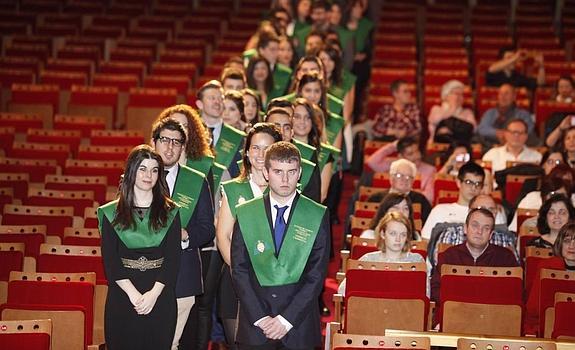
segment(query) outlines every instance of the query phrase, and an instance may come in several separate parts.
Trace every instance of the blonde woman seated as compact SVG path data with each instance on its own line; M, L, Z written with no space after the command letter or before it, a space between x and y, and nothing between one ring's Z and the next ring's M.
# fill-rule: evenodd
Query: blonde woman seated
M400 213L395 211L390 211L380 220L374 231L378 233L375 238L378 251L368 253L359 258L360 261L396 263L405 263L424 262L423 257L419 254L410 252L411 240L407 237L413 237L414 231L412 223L407 217ZM345 295L345 290L346 280L344 279L337 290L339 294Z

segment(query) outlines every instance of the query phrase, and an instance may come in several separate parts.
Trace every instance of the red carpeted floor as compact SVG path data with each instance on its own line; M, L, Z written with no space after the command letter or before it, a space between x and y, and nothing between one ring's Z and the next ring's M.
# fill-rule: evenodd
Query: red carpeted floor
M333 320L333 312L334 314L332 296L337 290L338 285L335 277L340 268L341 264L340 250L342 249L343 237L343 227L346 220L346 214L348 202L354 191L354 181L359 178L353 175L345 174L341 199L338 209L339 224L332 226L332 244L334 248L334 257L330 260L327 277L325 283L325 288L323 296L325 305L329 307L331 312L331 316L321 318L323 324Z

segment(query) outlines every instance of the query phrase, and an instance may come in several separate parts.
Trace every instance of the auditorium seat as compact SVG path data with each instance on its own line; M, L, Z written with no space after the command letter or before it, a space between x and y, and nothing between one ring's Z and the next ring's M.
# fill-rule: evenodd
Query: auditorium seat
M99 45L88 45L90 46L82 45L77 45L67 44L63 47L57 52L57 58L59 59L80 60L84 60L92 62L98 62L98 61L102 55Z
M23 271L24 265L25 247L25 243L0 243L0 255L2 263L0 266L0 281L9 281L9 276L12 271Z
M182 76L188 78L192 87L197 77L198 71L198 66L192 63L173 63L157 62L152 63L151 72L152 74L166 76Z
M98 228L98 222L99 222L97 214L97 208L86 208L84 214L84 228L90 228L95 229L93 228Z
M491 350L495 349L516 350L554 350L558 348L555 343L551 341L545 342L540 339L534 340L530 340L529 338L521 339L478 339L470 337L466 337L457 339L457 350Z
M54 116L54 126L53 126L55 130L76 130L80 131L82 137L89 137L92 130L102 130L106 128L107 118L98 116L82 115L68 115L58 114Z
M445 264L441 267L440 296L440 305L437 320L441 325L441 331L450 333L479 334L505 336L520 336L522 332L523 284L523 270L519 267L502 268L498 267L462 266ZM503 289L506 293L500 293ZM476 315L474 318L469 315Z
M406 350L410 349L417 350L430 350L430 339L426 337L409 337L381 336L371 335L345 334L337 333L333 335L332 343L330 349L331 350L373 350L377 349L382 350L390 350L394 349L401 350Z
M24 174L28 176L28 181L33 182L42 182L46 175L51 174L55 174L61 170L56 160L46 159L31 159L9 158L0 158L0 165L3 173L13 173L12 179L0 180L0 184L5 181L16 181L20 184L25 178L19 175ZM21 189L15 192L15 196L19 196Z
M151 125L158 115L167 107L177 103L177 91L173 89L132 88L129 92L129 101L126 110L126 128L144 131L144 135L149 135L151 131Z
M25 142L21 142L15 141L8 155L9 157L19 159L46 159L55 160L59 166L63 166L68 158L71 156L69 144L52 144Z
M50 319L34 320L11 320L13 321L4 320L0 321L0 348L5 349L34 350L51 350L52 322Z
M12 188L12 197L20 200L24 199L27 195L28 189L29 178L28 174L24 173L0 173L0 188Z
M45 189L76 191L90 191L94 193L94 200L102 204L106 202L107 182L107 178L104 176L95 176L51 175L47 175L44 182ZM83 217L83 212L79 215Z
M101 246L101 238L100 233L98 229L90 228L79 228L69 227L64 230L64 237L62 241L62 245L68 245L91 246Z
M120 176L123 172L124 162L116 161L81 160L68 159L63 169L62 170L64 175L85 176L106 176L109 185L113 185L119 183Z
M426 331L429 309L429 300L426 295L427 275L425 263L400 263L366 262L354 260L348 260L346 275L345 308L345 321L344 332L356 334L383 334L386 328L419 331ZM336 321L338 321L337 310L336 312ZM336 310L342 309L336 305ZM383 313L388 316L382 318Z
M28 192L28 198L24 200L24 204L34 206L70 206L74 208L74 216L82 216L84 212L85 208L95 206L93 191L64 190L60 190L36 188L30 188Z
M147 76L144 80L143 85L144 88L156 88L154 89L164 88L175 89L179 95L184 96L188 90L190 86L190 78L186 76L152 75Z
M93 78L92 85L100 87L115 87L121 92L126 92L133 88L139 86L141 77L135 74L125 74L103 73L95 73Z
M141 130L93 130L90 135L90 145L107 146L125 146L134 147L141 144L145 143L149 135L144 134Z
M69 145L73 155L77 154L78 150L81 140L82 136L80 131L70 130L55 130L45 129L28 129L26 136L26 141L34 143L59 144L64 144Z
M45 243L46 239L46 233L47 229L46 225L0 225L0 243L23 243L25 248L24 255L37 258L39 254L41 244Z
M70 206L63 206L59 207L53 206L40 206L18 205L5 205L2 221L2 225L46 225L47 229L47 235L59 236L61 240L63 236L64 228L80 224L74 217L74 208Z
M546 321L548 317L553 319L552 310L555 303L555 296L557 292L568 293L575 293L575 271L563 271L547 269L541 269L539 282L535 281L533 283L540 283L539 294L539 331L538 336L549 338L553 330L552 325Z
M525 271L525 291L530 291L538 270L538 265L544 260L549 258L553 256L553 252L552 249L548 248L528 247L524 247L525 251L524 255L525 259L525 265L524 263Z
M2 112L0 114L0 127L9 127L14 128L16 132L21 133L26 133L29 128L43 128L48 126L48 118L44 118L43 116L35 114L14 113Z
M68 107L68 113L74 115L93 116L104 117L106 121L105 124L107 128L112 128L114 124L118 103L118 95L119 91L117 87L93 86L74 85L71 87L70 100Z
M100 247L90 246L62 245L44 244L40 246L40 254L37 260L37 271L54 273L59 272L73 273L88 272L95 272L97 280L106 280Z
M573 315L575 315L575 294L571 293L555 293L554 316L553 325L552 338L560 340L575 340L575 324L573 321Z
M52 115L59 112L60 92L59 87L55 85L32 84L13 84L11 87L11 99L8 105L8 110L11 112L31 114L37 114L51 121ZM50 127L51 123L43 126Z
M137 76L139 82L142 79L146 71L146 64L140 62L134 61L99 61L99 73L103 74L114 75L133 75ZM123 91L127 91L129 89L120 89Z
M81 145L78 152L76 159L81 160L99 160L106 161L104 160L117 161L125 161L129 153L133 148L130 146L111 146L89 145Z
M62 90L70 90L72 85L84 85L88 83L89 76L86 73L80 72L56 71L48 70L43 70L39 76L39 81L44 84L56 85Z

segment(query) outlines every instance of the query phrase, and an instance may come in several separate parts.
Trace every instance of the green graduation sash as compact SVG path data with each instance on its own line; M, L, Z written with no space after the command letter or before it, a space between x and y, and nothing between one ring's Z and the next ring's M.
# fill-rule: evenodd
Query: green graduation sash
M210 170L213 166L215 160L215 156L208 156L206 155L196 160L187 159L186 166L197 171L201 173L205 176L208 176L208 174Z
M288 67L280 63L276 63L273 73L273 87L268 96L268 101L274 98L284 95L289 85L292 74L292 70Z
M223 173L226 169L224 166L216 162L215 161L212 170L213 184L213 188L215 189L219 188L221 180Z
M244 62L244 66L245 64L247 68L247 62L253 57L257 55L257 51L255 48L244 51L242 54L242 57Z
M351 40L355 37L354 36L353 32L342 26L338 25L335 29L336 33L337 32L341 47L342 47L344 51L350 40Z
M359 20L357 29L353 33L355 37L355 52L366 52L366 47L367 39L370 33L374 26L374 23L370 20L364 17Z
M333 144L338 135L344 127L344 119L340 116L336 114L330 112L326 121L326 125L325 129L327 134L327 139L329 144Z
M180 206L180 215L182 226L186 227L193 214L201 193L202 187L205 177L202 173L186 166L180 166L172 196L173 200Z
M121 229L117 226L114 228L122 242L130 249L134 249L156 247L160 245L179 210L177 208L169 212L166 225L158 231L154 232L150 232L149 223L149 214L150 210L148 210L142 221L141 219L136 217L135 220L136 225L135 228ZM100 232L103 232L102 228L103 218L105 216L111 224L115 217L118 200L115 200L104 205L98 208L97 213L99 221L99 226Z
M324 143L322 143L321 146L320 151L318 155L318 165L321 172L325 166L328 162L330 153L332 155L334 162L336 162L340 155L341 151L335 147L332 146Z
M293 138L292 139L292 143L297 147L300 152L302 158L311 162L315 153L316 153L316 149L315 147L300 141Z
M352 73L345 69L342 72L342 80L339 86L332 85L328 90L328 93L339 99L343 101L347 93L352 89L355 84L356 80L356 76Z
M246 135L245 133L230 126L224 123L222 126L221 133L217 143L215 147L216 154L215 161L227 168L230 166L235 154L242 145L242 140Z
M236 208L238 205L243 203L254 198L252 190L248 179L243 179L236 178L225 182L221 184L225 192L231 212L234 218L236 215Z
M257 278L261 286L279 286L298 282L305 267L320 227L326 208L301 194L292 211L290 221L286 230L282 245L278 256L276 258L273 237L273 233L267 221L263 197L256 198L237 207L237 217L248 253Z
M309 182L313 173L313 171L316 166L316 164L306 159L302 158L301 162L302 172L299 182L302 190L305 189Z
M327 93L327 108L329 112L330 113L334 113L338 115L342 115L343 111L343 100L329 93Z

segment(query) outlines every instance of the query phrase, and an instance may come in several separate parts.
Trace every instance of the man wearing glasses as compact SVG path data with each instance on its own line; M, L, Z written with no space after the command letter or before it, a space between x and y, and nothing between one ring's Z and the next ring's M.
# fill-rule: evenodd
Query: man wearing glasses
M485 173L483 167L472 161L463 165L460 169L457 176L456 183L459 189L458 198L455 203L449 203L437 204L431 211L422 229L421 234L423 238L430 239L433 229L439 223L460 223L465 222L469 209L469 202L482 191L485 178Z
M506 126L504 138L505 144L502 146L490 149L482 158L483 161L490 161L492 165L492 173L505 169L508 161L529 163L540 164L542 156L539 152L526 146L528 135L528 125L523 119L512 119Z
M164 163L164 174L171 198L179 205L182 224L181 240L182 256L176 286L177 309L178 308L176 331L171 349L177 349L181 335L195 301L195 296L203 293L202 272L202 265L200 261L199 247L213 241L215 234L215 229L213 220L214 214L212 199L207 180L204 175L186 166L177 164L186 142L186 134L182 125L173 119L166 119L154 123L152 134L152 143L155 149L160 155Z

